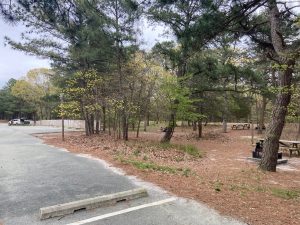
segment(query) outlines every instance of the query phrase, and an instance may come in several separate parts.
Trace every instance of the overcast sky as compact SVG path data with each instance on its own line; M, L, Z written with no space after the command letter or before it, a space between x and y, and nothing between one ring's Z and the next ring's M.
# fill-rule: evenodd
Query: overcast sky
M24 27L20 25L14 25L6 24L0 16L0 31L1 29L0 38L0 88L2 88L10 78L18 79L26 74L30 69L43 67L50 68L50 61L45 59L38 58L13 49L9 46L4 46L4 37L7 36L15 40L20 40L20 34L24 31ZM138 25L143 32L142 36L139 41L143 38L144 43L143 48L150 48L159 40L167 39L167 37L163 37L164 29L162 26L151 26L144 21L141 21Z
M37 57L26 55L25 53L14 50L9 46L4 46L4 37L9 36L15 40L19 40L20 35L23 29L21 26L14 26L6 24L3 21L0 17L0 31L1 29L0 38L0 88L11 78L19 79L22 76L26 75L27 71L33 68L46 67L50 67L48 60L38 59Z

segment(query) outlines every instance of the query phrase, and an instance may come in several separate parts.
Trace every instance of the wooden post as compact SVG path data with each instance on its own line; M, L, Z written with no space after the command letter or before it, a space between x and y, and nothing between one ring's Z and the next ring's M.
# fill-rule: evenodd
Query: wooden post
M61 108L61 113L62 113L61 117L62 121L62 141L66 140L65 139L64 136L64 115L63 108ZM63 97L63 93L60 94L61 105L63 106L64 101Z

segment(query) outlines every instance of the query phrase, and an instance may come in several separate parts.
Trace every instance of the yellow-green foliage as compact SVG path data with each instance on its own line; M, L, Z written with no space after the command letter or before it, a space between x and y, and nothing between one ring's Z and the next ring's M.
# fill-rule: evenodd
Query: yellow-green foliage
M71 118L80 118L81 108L87 112L91 113L97 111L95 110L100 110L101 106L97 101L100 94L100 88L103 83L103 79L95 70L81 71L74 74L72 78L67 81L67 87L63 90L65 102L59 106L58 110L60 115L64 115Z
M30 102L37 103L41 102L43 97L54 94L58 92L58 89L54 87L50 81L51 76L53 75L53 71L43 68L39 68L41 69L34 69L29 71L26 76L16 82L14 86L12 88L12 94L17 97Z
M65 102L60 104L56 110L56 111L60 117L64 116L65 118L80 119L81 115L80 106L78 102L74 101L68 101L70 102Z

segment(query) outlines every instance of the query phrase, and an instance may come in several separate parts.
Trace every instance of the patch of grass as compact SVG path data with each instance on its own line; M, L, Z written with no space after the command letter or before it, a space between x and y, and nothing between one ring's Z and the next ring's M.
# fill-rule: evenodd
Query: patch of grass
M203 155L201 151L195 146L191 144L186 144L188 145L179 144L165 143L150 141L152 142L145 142L141 143L136 141L128 141L130 142L126 142L126 145L132 148L137 148L137 150L134 150L133 154L136 156L140 156L139 155L142 151L144 152L147 148L145 147L152 147L164 150L174 149L187 153L187 154L197 158L201 158ZM178 161L183 161L183 159L178 159Z
M194 157L201 158L202 156L201 152L196 146L189 144L187 145L180 145L178 146L180 150Z
M152 162L143 162L135 160L132 160L121 158L120 159L121 162L126 164L130 164L139 169L146 170L152 170L157 171L174 174L178 171L178 169L167 166L164 166L158 165Z
M162 143L160 142L156 143L152 142L154 143L150 143L157 147L161 149L166 150L173 148L175 148L176 145L169 143L164 143L166 142Z
M244 183L242 184L230 184L229 189L229 190L233 191L246 192L267 192L267 188L262 186L257 186L249 185Z
M257 186L257 188L256 186L254 190L257 192L266 192L266 188L265 187Z
M122 157L118 157L118 160L123 163L132 165L137 168L143 170L151 170L160 172L164 173L177 174L182 174L182 175L187 177L191 175L192 172L191 169L187 168L176 168L168 166L164 166L156 164L152 162L146 162L135 160L130 159L126 159Z
M274 196L289 200L290 199L295 199L300 197L300 190L292 190L277 188L271 188L260 186L249 186L245 184L239 184L241 185L233 184L231 186L230 184L229 190L234 191L239 191L244 193L249 191L256 192L266 193L270 193ZM215 186L217 186L216 184L215 182Z
M201 158L202 156L202 152L195 146L190 144L184 145L180 144L162 143L158 143L152 142L151 145L164 150L172 149L176 149L180 151L184 152L194 157Z
M271 188L270 190L272 194L273 195L277 197L283 198L286 199L295 199L300 197L300 190L292 190L276 188Z
M231 184L229 188L229 190L234 191L250 191L251 189L251 187L246 184Z

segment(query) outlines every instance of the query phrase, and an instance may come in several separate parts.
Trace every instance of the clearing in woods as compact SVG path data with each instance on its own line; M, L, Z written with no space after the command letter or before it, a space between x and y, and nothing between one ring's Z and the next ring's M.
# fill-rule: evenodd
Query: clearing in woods
M277 173L257 171L257 164L246 159L254 148L251 144L251 130L228 130L228 133L221 133L221 126L209 125L204 128L204 137L199 140L190 128L176 128L173 141L169 144L160 144L159 140L163 134L158 127L153 127L150 131L141 133L140 138L135 138L133 131L128 142L117 140L106 134L94 135L88 138L82 133L67 133L65 142L62 142L59 134L49 134L41 136L46 143L65 148L74 153L88 154L106 160L116 167L121 168L129 175L133 175L156 184L177 195L197 200L205 203L209 206L214 208L223 214L240 219L247 223L256 225L265 224L300 224L300 158L295 157L289 158L288 165L279 165ZM285 135L290 136L289 131L285 130Z

